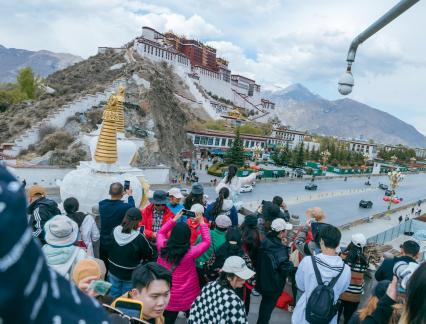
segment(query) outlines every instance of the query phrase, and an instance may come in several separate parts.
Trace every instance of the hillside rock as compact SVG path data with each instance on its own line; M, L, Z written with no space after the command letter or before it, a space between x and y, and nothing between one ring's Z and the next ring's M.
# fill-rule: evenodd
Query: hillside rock
M376 142L390 144L402 144L414 147L426 147L426 137L416 130L414 127L387 113L351 99L344 99L331 101L325 99L318 95L314 94L301 84L295 84L283 90L272 92L264 92L265 96L276 103L276 109L274 114L280 118L283 123L296 129L307 130L312 133L349 138L362 138L366 140L372 139Z

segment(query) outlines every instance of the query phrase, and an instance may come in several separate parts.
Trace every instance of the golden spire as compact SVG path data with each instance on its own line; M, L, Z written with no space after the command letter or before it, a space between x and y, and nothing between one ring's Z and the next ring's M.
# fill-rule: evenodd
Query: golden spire
M125 94L125 90L123 86L120 86L119 88L116 96L118 100L118 115L117 128L117 132L124 133L124 129L125 125L124 120L124 108Z
M117 136L116 138L117 130L117 123L119 119L119 113L118 109L119 103L118 99L116 95L112 94L109 98L102 117L103 121L101 129L96 148L95 156L94 157L97 162L102 162L112 164L117 161Z

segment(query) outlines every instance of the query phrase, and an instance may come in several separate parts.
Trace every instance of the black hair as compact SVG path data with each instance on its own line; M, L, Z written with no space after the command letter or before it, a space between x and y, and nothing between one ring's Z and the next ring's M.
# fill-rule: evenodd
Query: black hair
M228 168L228 174L226 178L225 184L230 184L232 180L233 177L237 175L238 169L236 165L231 164Z
M122 195L124 191L124 187L122 183L118 182L115 182L110 185L109 193L111 196L115 196Z
M221 271L217 280L220 286L233 290L233 289L228 279L232 279L231 280L236 276L235 274L222 271Z
M363 248L360 247L356 245L351 242L348 246L346 251L344 252L347 256L344 261L346 263L352 268L356 267L359 265L364 266L368 266L368 261L365 255L364 254Z
M280 196L274 196L272 200L272 203L277 205L280 206L281 206L283 202L283 198Z
M214 220L220 213L221 213L223 204L223 201L229 197L230 193L229 189L227 187L223 187L219 190L218 197L214 203L213 204L212 215Z
M169 238L166 242L165 246L160 249L160 256L175 267L179 265L180 262L189 250L190 248L190 237L191 233L189 227L186 223L177 223L174 227ZM182 234L186 233L186 235Z
M414 257L419 253L420 247L418 243L414 241L410 240L406 241L402 244L402 248L405 254L410 256Z
M327 226L325 226L320 230L319 235L320 239L322 239L326 248L330 248L334 249L338 247L340 243L341 237L341 233L339 229L333 225L327 224Z
M172 273L163 266L155 262L149 262L143 265L140 265L133 271L132 276L132 284L133 288L135 288L140 291L144 288L148 288L151 283L155 280L165 280L169 287L171 287L172 281Z
M65 199L63 203L63 206L66 213L68 214L77 212L79 208L79 203L77 199L73 197L68 197L70 198Z
M425 323L426 319L426 263L419 264L419 266L408 281L406 293L407 293L407 300L405 310L403 317L406 319L403 323L417 324L421 324Z
M218 249L216 255L219 258L223 259L223 263L229 256L240 256L244 255L244 251L242 249L241 244L241 240L242 238L241 233L239 229L234 227L230 227L227 231L225 235L226 240Z
M131 233L132 230L136 230L138 228L140 220L132 220L127 217L127 215L125 215L121 224L122 228L122 233L127 233L127 234Z
M248 215L243 223L240 228L241 230L241 234L242 238L241 238L243 250L247 253L254 266L256 265L257 256L261 241L260 240L260 235L259 231L257 227L257 218L253 215ZM252 217L256 218L256 225L252 226L250 222L246 221L248 217Z
M184 208L188 210L190 210L193 205L196 204L200 204L204 206L204 200L203 202L204 197L203 194L193 194L191 191L186 198L184 204Z

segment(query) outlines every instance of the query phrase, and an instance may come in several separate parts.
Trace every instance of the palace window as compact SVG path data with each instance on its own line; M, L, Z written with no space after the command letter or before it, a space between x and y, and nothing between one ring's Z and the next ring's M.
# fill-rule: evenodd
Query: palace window
M195 144L200 144L200 136L195 136L194 143Z
M226 146L226 138L222 138L221 142L221 146Z
M219 146L220 144L220 138L215 138L215 146Z

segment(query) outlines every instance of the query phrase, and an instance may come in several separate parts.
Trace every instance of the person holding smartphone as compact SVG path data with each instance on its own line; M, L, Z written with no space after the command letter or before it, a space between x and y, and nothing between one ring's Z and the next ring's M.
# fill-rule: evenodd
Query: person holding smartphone
M112 285L110 295L115 298L119 297L131 289L132 285L131 278L133 270L143 261L154 261L156 257L156 253L145 236L138 230L139 224L142 218L140 210L136 207L128 209L121 225L114 228L113 233L113 241L110 246L108 258L109 264L109 269L108 280Z
M180 310L188 315L191 305L200 292L200 288L196 268L196 259L206 251L211 246L211 241L208 224L205 223L202 212L195 212L195 220L199 225L202 239L200 243L194 246L190 244L191 231L187 223L177 222L183 216L183 211L179 211L176 216L161 227L157 237L157 247L159 255L157 262L172 272L172 277L171 300L165 311L165 323L170 324L174 323ZM169 239L166 239L167 234L171 231Z

